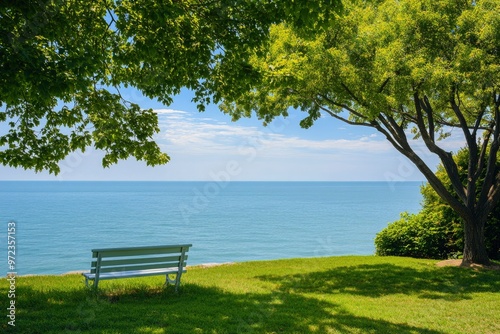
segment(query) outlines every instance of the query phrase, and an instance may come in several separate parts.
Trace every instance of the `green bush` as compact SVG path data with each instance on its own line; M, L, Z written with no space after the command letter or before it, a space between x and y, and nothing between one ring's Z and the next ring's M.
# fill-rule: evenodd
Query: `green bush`
M375 242L377 255L388 256L405 256L419 258L444 258L456 250L450 247L448 240L448 234L445 226L442 225L438 215L427 215L422 212L418 214L413 214L403 213L398 221L394 222L376 235Z

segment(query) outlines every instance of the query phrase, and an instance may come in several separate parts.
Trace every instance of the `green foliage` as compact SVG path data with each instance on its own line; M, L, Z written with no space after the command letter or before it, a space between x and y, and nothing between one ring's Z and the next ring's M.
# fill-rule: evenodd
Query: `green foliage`
M169 159L152 140L152 136L159 131L157 117L149 110L142 110L138 105L125 101L117 92L113 93L108 87L113 84L111 70L113 53L119 45L119 37L112 29L107 19L111 4L106 2L58 1L11 1L0 5L0 103L4 108L0 113L0 121L4 122L0 136L0 162L5 165L30 169L37 171L46 170L57 174L60 169L57 163L74 150L84 150L92 144L105 152L102 165L106 166L131 156L153 165L166 163Z
M102 165L106 166L131 156L153 165L167 163L169 158L152 139L159 130L157 116L150 110L144 110L138 105L125 100L120 94L121 87L135 87L147 96L167 104L172 103L172 97L185 86L195 91L195 101L201 111L207 103L220 101L221 96L237 96L240 90L247 89L259 74L248 64L248 59L267 39L270 25L287 20L304 34L325 24L338 4L338 0L327 0L308 2L276 0L261 1L247 0L185 0L181 1L133 0L108 0L88 2L77 0L34 0L30 1L2 1L0 9L0 162L4 165L49 171L54 174L59 172L58 162L75 150L82 150L91 145L105 152Z
M492 106L491 93L500 79L500 56L495 45L500 45L500 21L497 14L500 9L500 2L488 0L474 2L441 0L367 1L350 0L343 2L343 11L337 13L326 31L317 32L313 38L305 38L289 25L283 24L272 27L270 46L265 54L257 54L251 62L262 73L262 81L251 90L236 99L228 98L223 106L224 110L237 118L255 113L266 122L279 115L286 115L290 107L299 108L308 113L309 120L302 124L307 127L318 117L318 111L325 108L336 114L347 109L357 111L349 116L354 122L361 117L371 120L381 113L389 114L399 121L404 119L402 113L412 113L415 91L423 92L429 99L438 118L449 121L454 121L454 115L448 107L452 85L457 87L457 96L468 110L480 111L483 104ZM474 121L473 112L467 120Z
M410 215L404 212L400 219L388 225L385 229L378 233L375 239L376 251L376 255L387 256L405 256L419 258L432 258L437 259L448 258L450 251L447 244L447 238L446 227L442 225L440 217L436 215L430 215L422 214Z
M443 259L459 256L464 248L464 225L462 220L455 211L440 198L428 183L421 187L423 199L421 212L411 215L403 213L401 219L388 225L385 229L378 233L375 240L376 250L377 255L388 255ZM489 215L485 227L485 239L488 256L492 259L500 259L500 202L495 207ZM461 179L466 182L468 158L468 151L463 149L456 154L456 159ZM436 175L451 190L452 185L443 167L439 165Z

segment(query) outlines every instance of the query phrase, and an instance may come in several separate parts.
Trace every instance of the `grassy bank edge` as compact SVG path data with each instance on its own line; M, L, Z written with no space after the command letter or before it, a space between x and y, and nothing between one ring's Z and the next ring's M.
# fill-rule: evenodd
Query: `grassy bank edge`
M85 289L82 276L78 274L16 277L16 333L55 333L59 332L100 333L327 333L500 333L500 326L495 319L500 319L500 272L477 268L436 267L438 261L395 257L357 256L336 257L287 259L268 261L256 261L226 264L210 267L194 266L183 276L180 293L176 295L170 287L162 288L163 278L157 277L104 281L97 294ZM4 278L0 280L1 305L8 305L9 282ZM0 326L7 331L12 329L5 321Z

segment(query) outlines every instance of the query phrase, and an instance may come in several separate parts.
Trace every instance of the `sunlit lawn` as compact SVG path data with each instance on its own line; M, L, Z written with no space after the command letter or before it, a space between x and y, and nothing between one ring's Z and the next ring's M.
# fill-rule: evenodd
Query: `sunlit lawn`
M7 309L9 301L7 280L0 280L0 296L5 314L1 326L2 331L20 333L430 333L500 333L500 271L448 267L438 268L433 260L366 256L251 262L208 268L191 267L183 277L180 292L176 294L172 287L162 288L163 277L103 281L97 294L85 288L82 275L18 277L16 283L16 327L8 326Z

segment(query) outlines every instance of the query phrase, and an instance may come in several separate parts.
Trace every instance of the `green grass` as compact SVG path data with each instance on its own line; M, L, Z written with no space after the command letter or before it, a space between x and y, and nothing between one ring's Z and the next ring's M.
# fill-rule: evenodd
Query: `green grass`
M0 279L0 299L3 311L0 332L31 333L293 333L500 333L500 271L449 267L439 268L435 266L436 261L389 257L359 256L252 262L209 268L192 267L183 277L180 292L175 294L172 287L162 288L163 279L159 277L102 281L98 293L85 289L82 275L18 277L16 283L16 330L7 324L8 286L6 279Z

